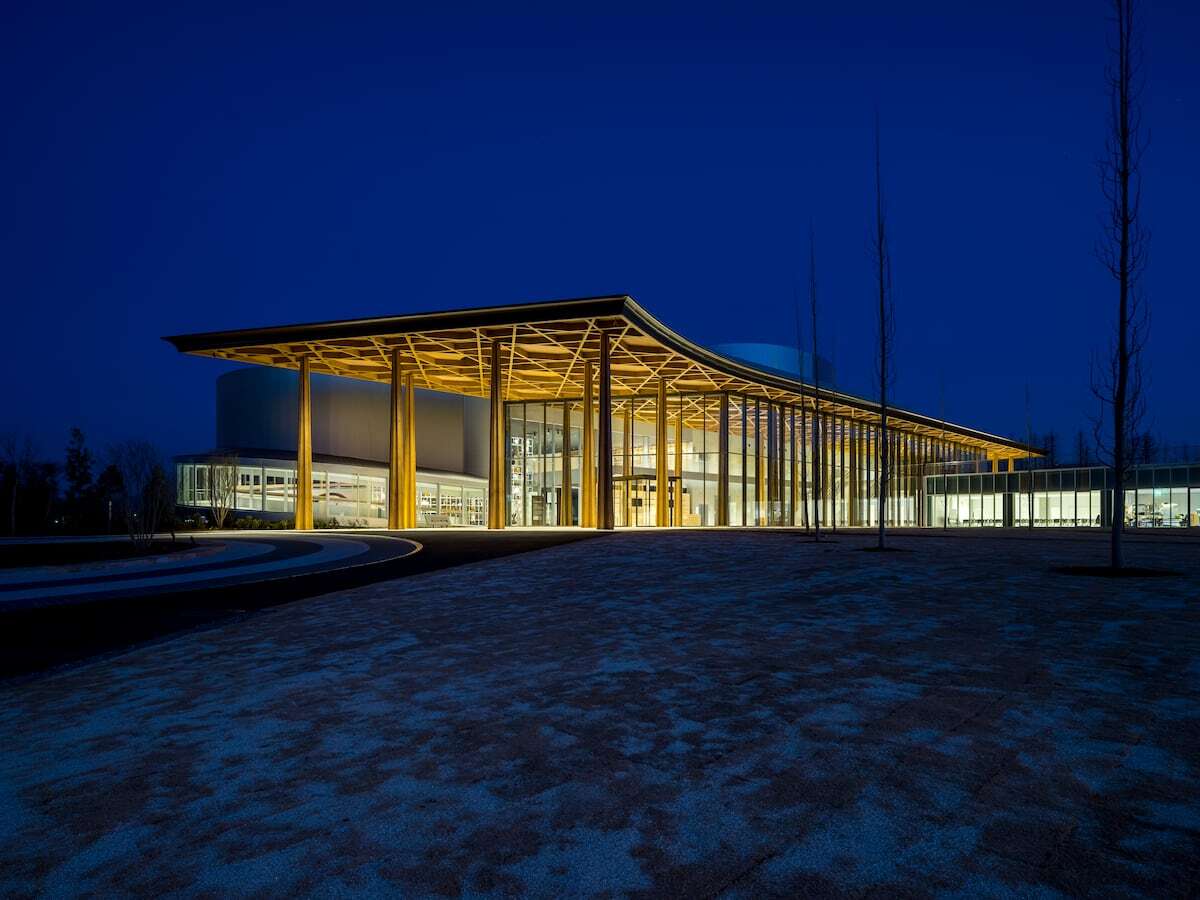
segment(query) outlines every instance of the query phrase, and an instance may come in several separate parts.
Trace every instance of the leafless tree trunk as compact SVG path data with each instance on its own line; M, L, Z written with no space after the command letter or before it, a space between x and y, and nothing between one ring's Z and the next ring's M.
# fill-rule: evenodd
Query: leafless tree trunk
M800 466L800 490L799 494L801 505L803 525L807 532L810 527L808 506L807 443L808 445L807 416L805 402L805 388L804 384L801 315L800 299L797 285L795 292L795 305L797 363L800 385L800 446L799 450Z
M948 467L943 464L939 468L943 476L943 528L948 530ZM946 436L946 426L944 380L944 371L940 375L939 384L941 427L941 440L944 444Z
M169 492L165 473L161 464L161 455L150 442L130 440L116 445L111 450L112 463L121 475L121 501L127 529L132 541L141 548L149 547L169 501Z
M824 453L820 411L820 401L821 393L818 350L817 313L817 285L815 265L815 235L810 224L809 294L810 298L811 332L811 356L813 372L814 406L813 428L814 432L813 448L814 518L814 540L820 542L821 508L825 486L822 464Z
M230 513L235 507L237 482L238 462L237 455L215 457L211 460L210 475L211 515L214 529L222 529Z
M880 422L878 452L878 548L882 550L885 546L888 492L892 475L888 447L888 391L892 377L894 318L892 298L890 246L888 242L881 172L881 148L879 115L876 109L875 120L875 226L871 244L871 251L876 274L878 297L878 329L879 353L877 363L880 391Z
M22 486L30 480L30 474L35 464L36 452L32 440L27 436L19 437L15 434L6 434L0 444L0 462L8 472L10 477L9 535L16 535L18 523L18 495Z
M1029 384L1025 385L1026 440L1026 476L1028 480L1029 521L1028 525L1031 530L1035 527L1035 499L1033 482L1032 451L1033 442L1031 398Z
M1122 540L1125 516L1124 488L1131 466L1131 436L1135 434L1145 411L1141 359L1149 324L1148 313L1139 285L1146 263L1148 236L1140 221L1140 166L1145 144L1141 129L1142 58L1136 0L1113 0L1115 33L1106 74L1110 98L1106 155L1099 165L1102 189L1107 205L1097 255L1117 285L1118 302L1116 328L1106 363L1093 368L1092 390L1100 404L1094 427L1097 447L1103 461L1111 466L1114 493L1110 547L1110 564L1115 570L1124 566ZM1111 434L1105 427L1111 421Z
M1076 444L1076 454L1077 465L1081 467L1086 466L1090 464L1090 456L1086 439L1084 432L1081 430L1077 433Z

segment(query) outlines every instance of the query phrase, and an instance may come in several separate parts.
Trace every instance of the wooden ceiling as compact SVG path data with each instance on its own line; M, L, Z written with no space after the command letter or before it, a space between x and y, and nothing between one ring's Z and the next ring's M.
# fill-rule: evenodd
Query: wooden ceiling
M253 364L296 369L302 356L309 356L311 372L389 383L392 351L399 347L405 369L412 372L417 387L478 397L488 396L491 341L502 342L504 397L507 401L581 398L585 361L598 363L601 333L609 332L613 398L655 395L660 377L666 380L669 394L729 391L775 402L813 406L812 392L786 373L758 369L701 348L659 323L628 297L618 296L394 317L178 336L166 338L182 352ZM1027 448L1013 441L899 410L891 410L888 424L911 433L936 435L1003 457L1025 456ZM820 409L856 421L872 422L880 419L876 403L834 392L822 391ZM712 426L712 412L695 402L684 418L690 427Z

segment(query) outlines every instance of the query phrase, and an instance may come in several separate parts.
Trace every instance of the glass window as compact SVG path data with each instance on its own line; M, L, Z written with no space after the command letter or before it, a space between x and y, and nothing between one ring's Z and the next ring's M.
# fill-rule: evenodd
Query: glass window
M360 498L357 477L353 474L330 471L327 476L327 503L326 516L339 520L339 524L347 524L345 520L360 518Z
M194 464L177 464L177 503L189 506L194 504Z
M1144 525L1145 519L1140 513L1137 502L1137 492L1133 490L1126 490L1124 493L1125 503L1124 518L1127 526L1136 527L1140 519Z
M262 476L262 469L258 467L251 467L239 466L237 483L235 508L241 510L261 511L263 507Z
M328 511L327 492L327 475L325 471L314 470L312 474L312 505L314 519L327 519L331 516Z
M1076 496L1073 490L1064 490L1061 493L1059 520L1057 524L1061 527L1073 527L1076 523Z
M525 481L527 444L525 434L525 404L512 403L507 406L508 463L509 483L507 498L510 525L528 525L525 498Z
M438 504L439 522L448 526L459 526L463 524L463 491L461 486L455 485L441 484L438 491ZM561 428L558 433L561 435Z
M464 491L464 505L466 524L474 526L486 526L486 492L482 489L466 487Z
M194 505L199 506L206 506L210 505L209 480L210 469L208 465L195 465L195 472L194 497Z
M1030 523L1030 516L1031 498L1028 493L1023 492L1015 495L1014 499L1015 505L1014 520L1016 525L1020 527L1028 527Z
M995 507L996 496L991 493L985 493L982 497L982 519L980 524L987 527L991 527L996 524Z
M1169 489L1170 493L1164 524L1173 527L1186 527L1188 523L1188 492L1186 487L1173 487Z
M416 488L417 524L423 527L435 527L443 523L436 518L438 514L437 505L438 487L437 483L418 482Z
M945 495L939 494L930 494L928 498L927 509L927 521L934 527L944 527L946 523Z
M295 482L294 470L276 469L264 469L264 507L266 511L277 512L292 512L294 508Z
M387 516L386 508L387 500L387 478L383 477L361 475L359 479L365 505L363 514L369 519L386 520Z

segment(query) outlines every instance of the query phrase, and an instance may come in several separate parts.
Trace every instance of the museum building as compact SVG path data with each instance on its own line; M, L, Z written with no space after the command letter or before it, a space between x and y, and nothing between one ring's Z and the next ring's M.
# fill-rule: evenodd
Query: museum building
M822 523L851 527L877 524L879 491L886 491L889 526L945 525L950 515L950 489L981 475L1018 479L1041 452L1014 440L906 410L889 408L885 431L876 402L837 391L828 365L780 348L703 348L658 321L627 295L185 335L166 338L181 352L254 365L218 378L216 451L177 459L178 499L185 508L209 506L212 465L237 466L237 511L292 518L299 529L323 520L398 528L445 525L622 527L627 526L802 526L820 511ZM1005 508L992 499L990 521L1005 525ZM820 367L822 390L814 390L813 365ZM984 494L980 481L978 517L983 524ZM1019 520L1020 503L1012 500L1011 523Z

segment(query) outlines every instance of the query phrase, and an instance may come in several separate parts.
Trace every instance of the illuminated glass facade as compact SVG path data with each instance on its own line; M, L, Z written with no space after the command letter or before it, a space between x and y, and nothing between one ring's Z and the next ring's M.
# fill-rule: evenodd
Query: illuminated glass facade
M891 405L884 422L878 402L825 387L818 393L790 363L791 347L781 347L771 361L706 349L672 330L625 294L169 337L179 351L292 371L253 388L247 370L226 373L217 446L269 448L289 458L239 462L237 509L279 515L293 511L301 529L313 518L357 520L399 528L427 525L506 527L785 526L874 527L883 513L888 527L1090 527L1109 524L1114 488L1125 491L1130 527L1200 527L1200 466L1144 466L1118 487L1104 468L1042 469L1042 451L1015 440ZM184 459L179 474L180 503L201 507L212 503L205 459ZM321 447L344 446L343 457L380 464L358 469L321 456ZM312 469L312 487L296 492L293 471ZM387 508L389 483L397 503Z
M925 476L926 522L935 527L1029 527L1031 518L1033 527L1107 527L1112 523L1112 471L1099 466L1008 472L985 471L986 464L949 467L947 473ZM1200 466L1160 465L1136 467L1125 487L1125 520L1127 528L1200 527Z
M666 521L673 526L793 526L814 522L819 507L821 522L833 527L877 525L881 430L873 423L824 413L815 418L810 408L725 392L668 394L666 398L666 485L657 484L658 396L613 397L611 423L615 526L655 526L659 502L667 505ZM578 525L580 509L583 417L583 400L507 402L505 420L508 526ZM937 464L981 461L982 452L951 440L889 429L892 477L887 485L889 526L925 525L924 473ZM563 486L571 490L570 521L564 519Z
M384 527L387 522L387 468L344 463L322 463L319 459L313 467L312 490L314 517L347 526ZM417 519L419 527L483 526L486 522L486 480L461 475L418 471L417 492ZM284 518L294 513L296 484L294 461L274 459L238 459L234 512L261 518ZM202 509L211 508L212 460L200 456L176 462L176 502L180 507Z

